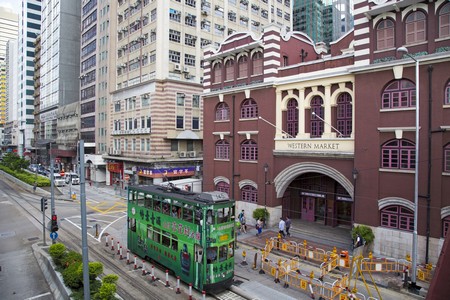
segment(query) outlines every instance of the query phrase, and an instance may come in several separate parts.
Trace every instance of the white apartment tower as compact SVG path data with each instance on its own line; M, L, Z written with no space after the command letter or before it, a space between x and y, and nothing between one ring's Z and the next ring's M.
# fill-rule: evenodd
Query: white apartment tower
M110 142L105 157L108 161L107 182L142 183L156 183L165 179L183 178L195 175L201 175L203 130L202 115L203 47L210 44L218 45L226 38L237 32L251 32L255 35L259 35L264 25L272 23L286 26L288 32L292 27L292 0L230 0L226 1L210 0L119 0L111 2L110 38L111 48L109 57L110 67L109 88L111 92L109 121L110 125Z

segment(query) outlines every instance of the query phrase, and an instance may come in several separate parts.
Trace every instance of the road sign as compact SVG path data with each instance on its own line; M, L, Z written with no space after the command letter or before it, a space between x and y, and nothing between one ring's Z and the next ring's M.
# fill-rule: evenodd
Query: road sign
M56 240L58 236L57 232L52 232L50 233L50 237L52 240Z
M60 176L65 176L65 172L64 171L60 171Z

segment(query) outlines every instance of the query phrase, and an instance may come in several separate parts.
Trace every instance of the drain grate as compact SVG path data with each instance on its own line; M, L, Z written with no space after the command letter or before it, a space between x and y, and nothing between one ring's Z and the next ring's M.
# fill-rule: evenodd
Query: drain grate
M234 280L233 283L233 285L238 286L242 284L244 282L239 280Z
M33 238L28 238L28 241L32 241L39 240L39 237L31 237Z

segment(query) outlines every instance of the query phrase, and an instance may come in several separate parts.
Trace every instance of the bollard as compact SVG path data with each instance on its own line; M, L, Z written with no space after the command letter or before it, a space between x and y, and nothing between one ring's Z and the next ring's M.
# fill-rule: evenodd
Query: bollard
M117 241L117 253L119 256L120 252L120 243L121 242Z
M108 243L109 237L110 236L106 235L106 245L104 246L108 247L110 245Z
M408 267L406 267L403 272L403 287L405 287L405 289L408 285L408 277L409 273L408 275L409 271L408 273Z
M255 253L254 258L254 260L252 268L255 270L257 269L257 253Z
M145 260L143 260L142 263L142 275L145 276L146 275L145 266Z
M247 265L248 263L246 261L246 251L245 250L242 252L243 260L241 263L241 265Z
M202 299L205 300L206 298L206 293L203 289L202 294Z
M127 265L130 264L130 259L129 250L127 250L127 255L126 253L127 259Z
M176 294L180 294L181 293L180 288L180 276L177 276L177 283Z
M115 239L111 238L111 250L114 250L114 241L113 240Z
M170 286L169 283L169 272L167 269L165 273L166 273L166 285L164 286L168 287Z
M120 252L119 250L120 256L120 260L124 259L123 258L122 246L120 246Z
M279 277L279 270L277 267L276 271L275 278L274 282L277 283L281 282L280 281L278 277Z
M189 283L189 298L187 299L192 300L192 283Z
M309 283L309 287L311 299L315 299L314 291L313 290L311 283Z
M151 271L152 282L156 281L154 270L154 266L152 264Z
M137 267L137 258L135 254L134 259L134 268L136 271Z

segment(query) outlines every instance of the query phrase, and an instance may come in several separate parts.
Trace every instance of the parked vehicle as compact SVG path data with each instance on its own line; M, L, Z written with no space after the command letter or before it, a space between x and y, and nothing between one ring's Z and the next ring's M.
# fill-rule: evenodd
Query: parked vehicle
M32 172L37 172L39 166L36 164L31 164L28 166L28 170Z
M78 174L70 172L71 173L65 173L65 183L68 184L76 185L80 184L80 179Z
M64 178L58 173L54 173L54 182L55 186L65 186L66 183Z

